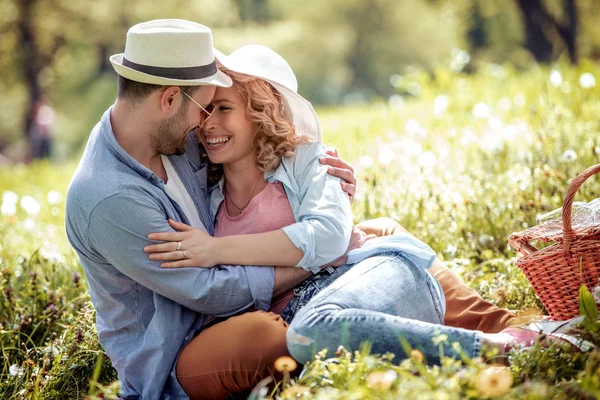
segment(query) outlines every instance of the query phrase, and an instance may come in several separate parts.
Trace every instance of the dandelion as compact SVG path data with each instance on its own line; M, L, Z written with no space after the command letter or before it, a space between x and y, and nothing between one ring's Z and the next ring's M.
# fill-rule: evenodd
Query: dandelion
M33 197L29 196L24 196L21 198L20 205L21 207L27 214L32 215L38 214L40 211L40 204Z
M15 192L11 191L5 191L3 194L2 199L3 203L5 203L16 204L18 200L18 196Z
M363 167L368 168L373 166L374 163L373 158L367 155L365 156L360 157L359 162L359 164Z
M387 147L382 147L379 153L378 160L380 164L385 165L389 165L396 157L395 153L390 149Z
M16 204L8 202L3 202L1 206L0 207L0 213L5 216L11 216L15 215L17 210L16 208Z
M447 96L443 95L440 95L435 98L434 103L434 114L436 117L440 117L447 109L449 102L449 100Z
M435 166L437 162L437 160L435 154L429 151L427 151L419 155L418 160L418 164L424 168L431 168Z
M550 81L553 86L557 87L561 85L563 81L562 75L561 74L558 70L554 69L553 69L550 74Z
M473 114L476 118L489 118L491 114L490 108L484 103L480 102L474 105L472 112Z
M573 150L569 150L571 149L567 150L561 155L561 159L565 162L572 162L576 160L577 158L577 153Z
M53 190L47 193L47 200L48 204L53 205L58 204L62 201L63 197L62 193Z
M582 88L587 89L594 87L595 87L596 83L594 75L588 72L586 72L581 75L579 79L579 83Z
M513 377L508 367L502 366L490 366L480 371L476 378L476 388L483 396L490 397L497 397L505 395L509 391L513 384Z
M377 390L388 390L397 379L398 375L395 371L391 370L387 370L385 371L379 371L373 372L367 376L366 380L366 384L369 388Z
M9 374L12 376L16 376L20 377L22 376L24 372L24 368L20 367L15 364L14 364L9 367Z
M293 371L297 368L297 364L295 360L292 358L288 356L282 356L277 359L274 364L276 370L280 372L289 372Z
M400 95L393 95L388 99L388 103L389 107L395 110L399 110L403 109L405 105L405 101L403 97Z

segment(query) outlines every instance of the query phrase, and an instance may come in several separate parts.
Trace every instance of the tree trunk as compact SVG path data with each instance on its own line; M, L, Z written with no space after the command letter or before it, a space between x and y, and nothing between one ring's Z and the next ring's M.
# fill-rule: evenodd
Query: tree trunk
M558 35L567 49L570 61L574 64L578 62L578 52L576 43L576 39L578 30L577 6L575 0L563 0L563 6L566 22L562 23L549 13L540 0L516 0L522 12L525 23L526 37L526 41L525 45L532 53L538 62L548 62L552 60L553 49L551 35L553 30Z
M24 133L29 145L29 150L32 158L35 158L36 154L35 143L32 136L34 124L35 115L38 105L42 98L42 89L39 80L39 76L41 69L40 63L41 57L36 41L34 29L32 24L33 18L32 14L33 8L37 0L20 0L17 4L19 11L19 17L17 21L19 46L22 50L21 57L21 68L28 91L28 100L24 117L23 124Z
M523 16L525 31L525 46L534 56L537 61L541 63L547 63L553 60L553 46L551 41L546 35L545 28L547 28L548 23L545 10L539 0L516 0L521 10Z
M575 0L566 0L564 6L567 19L567 26L558 27L559 32L567 48L571 63L576 64L579 60L576 42L578 31L578 15Z

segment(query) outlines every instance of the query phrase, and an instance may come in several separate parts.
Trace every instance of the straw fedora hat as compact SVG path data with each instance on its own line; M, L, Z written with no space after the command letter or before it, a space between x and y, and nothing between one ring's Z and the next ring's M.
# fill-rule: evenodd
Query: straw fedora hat
M239 48L227 56L215 49L216 56L219 62L228 70L263 79L270 83L275 89L281 93L285 100L285 107L294 124L297 134L307 136L314 141L321 141L321 126L317 115L311 103L298 94L298 85L296 77L292 69L285 59L273 50L265 46L254 44L250 44Z
M206 26L190 21L174 19L160 19L137 24L128 30L124 53L112 55L109 60L118 74L128 79L139 82L158 85L173 86L188 86L209 85L229 87L232 83L230 78L217 69L211 30Z

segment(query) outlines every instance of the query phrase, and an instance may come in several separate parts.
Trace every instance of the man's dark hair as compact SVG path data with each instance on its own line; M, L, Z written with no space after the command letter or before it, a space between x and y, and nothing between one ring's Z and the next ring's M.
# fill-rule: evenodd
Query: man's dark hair
M168 87L163 85L157 85L144 83L130 80L119 75L118 78L118 97L125 98L134 102L141 102L155 91ZM195 93L199 86L177 86L184 92L191 96ZM187 96L183 96L183 104L187 104L189 100Z

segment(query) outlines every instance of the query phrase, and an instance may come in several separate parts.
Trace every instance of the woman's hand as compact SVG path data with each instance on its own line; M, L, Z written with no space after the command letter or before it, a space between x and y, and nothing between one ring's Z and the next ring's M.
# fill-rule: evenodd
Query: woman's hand
M218 240L202 230L190 226L186 224L169 219L169 224L180 232L170 232L152 233L147 237L151 240L163 241L164 243L149 245L144 248L145 252L150 253L149 258L153 260L160 260L169 261L161 263L161 267L166 268L195 267L209 268L219 264L215 249L215 241Z

